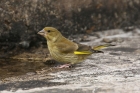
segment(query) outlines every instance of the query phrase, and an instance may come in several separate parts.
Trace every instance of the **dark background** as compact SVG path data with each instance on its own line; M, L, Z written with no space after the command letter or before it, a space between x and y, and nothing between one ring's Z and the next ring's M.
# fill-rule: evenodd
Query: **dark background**
M6 52L15 49L16 47L21 45L24 48L33 47L31 46L40 47L38 42L43 41L45 42L45 39L37 34L38 31L42 29L46 26L52 26L58 29L59 30L67 37L70 35L76 34L91 33L94 31L100 31L110 29L123 28L131 26L134 26L139 27L140 21L140 0L7 0L0 0L0 51Z

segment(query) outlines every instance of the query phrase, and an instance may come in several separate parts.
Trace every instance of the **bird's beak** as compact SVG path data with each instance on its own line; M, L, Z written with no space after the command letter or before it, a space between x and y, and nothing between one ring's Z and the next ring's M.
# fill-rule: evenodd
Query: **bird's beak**
M39 31L37 34L44 36L45 34L44 28L43 30Z

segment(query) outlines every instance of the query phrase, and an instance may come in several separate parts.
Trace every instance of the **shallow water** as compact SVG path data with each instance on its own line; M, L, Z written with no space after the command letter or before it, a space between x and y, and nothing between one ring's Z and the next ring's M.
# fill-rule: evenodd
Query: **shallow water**
M44 62L37 62L29 60L30 61L25 61L13 59L0 59L0 79L6 78L9 77L21 75L28 74L35 74L37 70L41 70L43 67L47 67L46 63L45 65Z

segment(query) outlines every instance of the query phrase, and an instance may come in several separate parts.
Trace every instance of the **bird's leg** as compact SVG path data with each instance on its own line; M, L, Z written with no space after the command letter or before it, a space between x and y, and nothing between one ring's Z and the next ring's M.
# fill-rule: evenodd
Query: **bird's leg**
M61 65L56 68L67 68L71 67L71 64L63 64L65 65Z

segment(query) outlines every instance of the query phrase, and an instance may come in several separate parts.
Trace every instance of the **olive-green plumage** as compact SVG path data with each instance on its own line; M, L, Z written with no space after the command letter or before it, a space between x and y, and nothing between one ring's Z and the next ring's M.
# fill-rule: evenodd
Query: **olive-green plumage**
M98 51L101 49L105 47L110 46L111 45L102 45L94 47L89 46L75 43L71 41L66 38L56 29L52 27L45 27L44 29L37 33L43 36L47 39L47 42L48 48L53 59L55 59L55 60L60 62L73 64L81 62L87 58L87 57L93 53L98 53L103 51Z

